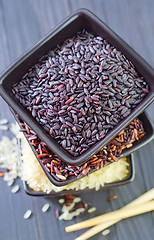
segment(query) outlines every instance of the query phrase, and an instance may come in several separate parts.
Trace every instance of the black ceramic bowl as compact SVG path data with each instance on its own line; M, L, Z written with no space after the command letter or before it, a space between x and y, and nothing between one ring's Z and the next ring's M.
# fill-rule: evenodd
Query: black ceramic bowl
M82 190L75 191L77 190L64 190L60 192L55 192L53 191L48 194L47 194L42 191L35 191L31 189L25 181L24 180L23 184L25 192L29 195L34 196L43 196L54 197L62 195L72 194L76 194L84 192L93 191L95 191L95 189L91 189L87 188ZM128 156L127 155L127 160L129 164L129 173L126 179L124 180L112 183L105 184L104 186L99 189L101 190L108 189L122 186L132 182L134 180L135 174L135 167L133 154L132 154Z
M146 112L143 113L139 115L141 116L137 117L142 121L145 133L147 133L138 141L134 142L132 147L124 150L122 154L122 157L127 156L135 151L136 151L151 141L154 137L154 129ZM54 178L46 169L43 163L42 162L37 156L38 155L34 147L35 146L30 145L30 146L36 157L43 170L49 179L54 185L59 186L63 186L68 184L78 179L74 176L71 177L67 180L63 181L59 181ZM14 112L13 110L12 112L13 114L19 125L19 119ZM29 144L29 142L26 137L25 137L28 142ZM26 134L23 131L24 135ZM110 164L109 162L106 163Z
M94 14L89 11L85 9L82 9L77 11L67 18L61 23L44 38L23 56L17 61L8 69L4 73L0 78L0 93L6 101L19 115L37 134L48 146L53 152L57 153L62 160L72 165L79 165L85 162L97 152L119 132L127 125L138 115L152 102L154 95L154 73L152 68L130 47L115 33L108 27L98 18ZM135 66L137 70L145 79L149 86L150 91L140 104L134 109L128 117L123 120L107 134L105 138L99 141L84 153L77 157L74 157L62 148L43 128L31 115L17 100L12 93L11 90L14 84L20 81L23 75L28 71L30 67L34 65L38 60L41 57L48 51L55 48L58 44L62 44L65 40L75 35L80 30L85 29L89 32L93 33L94 35L101 36L123 53Z

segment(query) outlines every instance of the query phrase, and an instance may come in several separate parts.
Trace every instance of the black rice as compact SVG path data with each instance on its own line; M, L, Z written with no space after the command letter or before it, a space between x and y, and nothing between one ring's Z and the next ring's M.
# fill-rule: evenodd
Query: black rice
M74 156L78 156L84 152L99 140L104 138L108 132L122 120L128 116L131 112L142 100L149 92L147 83L137 72L133 64L119 51L113 46L101 37L96 35L96 37L84 30L69 40L68 38L61 46L57 46L54 51L50 51L45 55L33 66L29 70L23 77L21 81L13 87L12 91L15 96L26 109L30 111L32 115L57 142L65 149Z

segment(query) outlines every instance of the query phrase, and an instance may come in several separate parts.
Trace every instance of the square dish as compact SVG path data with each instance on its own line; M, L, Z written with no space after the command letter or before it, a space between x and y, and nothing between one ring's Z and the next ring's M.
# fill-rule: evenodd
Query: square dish
M0 93L7 102L19 115L37 134L48 146L51 150L57 154L62 160L71 165L77 166L82 164L85 162L97 152L130 122L138 115L153 101L154 91L154 82L153 69L119 37L98 18L93 14L87 10L83 9L77 11L60 24L46 37L42 40L36 45L26 54L22 57L1 76L0 85ZM35 64L41 56L42 57L48 51L55 48L59 44L63 43L67 39L75 35L79 31L83 30L84 28L95 35L102 37L124 54L134 65L137 70L145 79L149 86L149 92L137 107L135 107L129 115L118 123L104 138L100 140L83 153L76 157L73 156L67 151L59 145L56 140L51 137L45 130L19 102L14 96L12 92L12 88L14 84L20 81L23 75L25 75L29 68ZM108 122L108 119L105 120Z
M27 140L27 141L35 155L37 159L43 170L49 179L54 185L59 186L63 186L68 184L79 179L77 176L71 176L67 179L65 180L59 179L59 180L54 177L56 176L52 174L52 175L48 172L46 167L44 163L43 164L44 159L46 162L47 158L46 156L42 159L38 157L38 153L36 145L34 147L34 142L37 140L32 141L27 139L26 136L29 131L27 127L27 131L23 125L23 124L14 112L12 111L20 127L21 131L23 131L24 135ZM135 141L131 147L127 148L124 149L119 156L120 157L124 157L137 150L152 140L154 136L154 132L153 127L147 114L146 113L142 113L138 118L143 124L143 126L145 134L142 138L137 141ZM112 163L112 161L110 162L106 160L106 161L102 163L106 164L104 165ZM71 168L65 164L64 169L67 169L67 167ZM126 141L125 139L126 143L130 143L130 141L128 142L127 138ZM86 166L89 166L89 164L87 161L88 165ZM95 169L92 170L95 171ZM119 152L118 148L117 149ZM81 167L83 166L82 164ZM93 168L95 167L94 165Z

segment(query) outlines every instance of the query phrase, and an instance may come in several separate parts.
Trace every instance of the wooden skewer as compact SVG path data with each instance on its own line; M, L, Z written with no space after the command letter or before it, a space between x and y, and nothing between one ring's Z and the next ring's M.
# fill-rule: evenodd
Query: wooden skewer
M145 193L141 196L134 200L132 202L128 204L124 207L122 209L128 208L139 205L140 204L144 203L150 200L154 199L154 188L152 188L152 189ZM88 222L92 220L91 218L90 220L89 220L79 223L76 224L65 228L66 232L68 232L81 229L84 228L85 228L85 224L83 226L83 223L87 223ZM103 227L102 225L102 230L110 226L121 220L120 218L118 219L117 219L113 221L113 220L109 222L104 224L104 228ZM93 218L93 221L98 218L101 217L100 215L99 217ZM89 225L88 226L89 228Z

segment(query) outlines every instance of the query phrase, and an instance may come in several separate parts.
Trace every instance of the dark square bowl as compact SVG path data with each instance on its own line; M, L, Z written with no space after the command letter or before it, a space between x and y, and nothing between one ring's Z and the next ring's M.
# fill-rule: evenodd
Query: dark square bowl
M56 192L52 191L48 194L42 191L35 191L31 189L25 181L23 181L23 184L25 192L29 195L34 196L42 196L51 197L55 197L63 195L72 194L78 194L84 192L96 191L94 190L96 189L92 189L86 188L82 190L64 190L60 192ZM105 184L103 187L100 187L99 191L101 190L113 188L119 187L127 184L132 182L134 180L135 174L135 167L133 154L127 156L127 161L129 164L129 173L126 179L112 183Z
M122 157L127 156L135 151L136 151L151 141L154 137L154 130L153 125L152 125L148 116L147 113L143 112L145 113L140 114L138 118L140 119L143 124L144 130L146 134L138 141L134 142L132 147L127 149L123 150L121 158ZM68 184L74 181L79 180L74 176L73 176L68 179L64 181L59 181L54 178L46 169L44 165L40 159L38 158L37 158L38 154L34 146L30 145L31 148L34 153L37 159L43 170L49 179L54 185L59 186L63 186ZM18 123L19 125L20 123L20 121L16 114L12 111L13 114ZM30 143L29 142L25 135L25 132L23 132L24 135L28 143ZM107 162L107 164L112 164L109 162ZM19 126L20 128L20 125Z
M82 9L77 11L67 18L54 29L44 38L17 61L8 69L4 73L0 78L0 93L6 101L19 115L37 134L48 146L51 150L57 154L62 160L71 165L79 165L85 162L97 152L115 136L127 125L149 105L152 101L154 97L154 72L152 68L130 47L115 33L108 27L98 18L94 14L89 11L85 9ZM32 116L18 101L14 96L11 91L14 84L19 82L23 76L29 69L32 66L46 53L50 50L63 43L67 39L75 35L80 30L85 29L89 32L102 37L119 50L133 63L137 70L144 78L149 85L150 91L147 95L136 108L132 111L130 115L123 120L106 135L105 138L99 141L85 152L79 156L75 157L70 154L59 145L56 140L51 137L43 128Z

